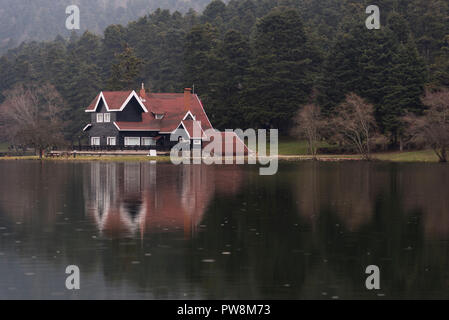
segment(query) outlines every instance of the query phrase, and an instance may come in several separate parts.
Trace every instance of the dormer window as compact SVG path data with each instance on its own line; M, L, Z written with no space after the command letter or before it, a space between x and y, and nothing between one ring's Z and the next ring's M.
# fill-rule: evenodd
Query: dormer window
M104 113L104 120L103 118L104 122L110 122L110 113Z
M155 114L155 119L162 119L164 115L162 114Z
M98 113L97 116L97 123L102 123L103 121L103 114L102 113Z

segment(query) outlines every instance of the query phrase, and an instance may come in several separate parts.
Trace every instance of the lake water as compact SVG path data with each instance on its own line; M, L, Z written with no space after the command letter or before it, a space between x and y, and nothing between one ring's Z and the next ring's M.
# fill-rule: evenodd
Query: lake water
M259 176L258 166L213 166L136 163L0 161L0 299L33 298L58 299L103 298L188 299L286 299L449 298L449 166L437 164L407 164L348 162L333 163L315 162L280 163L278 175ZM68 291L65 286L65 267L76 264L81 270L81 290ZM380 290L367 290L365 286L365 267L376 264L380 269Z

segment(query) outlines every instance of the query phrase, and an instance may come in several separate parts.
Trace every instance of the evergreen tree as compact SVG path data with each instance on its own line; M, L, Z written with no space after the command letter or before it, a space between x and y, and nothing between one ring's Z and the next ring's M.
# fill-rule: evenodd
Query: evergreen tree
M440 87L449 87L449 35L447 35L442 42L441 48L439 53L435 60L435 63L431 65L432 75L432 81L435 86Z
M191 31L187 34L186 38L184 55L185 81L185 86L194 86L195 93L199 94L207 107L210 114L210 118L214 119L219 116L213 105L208 105L216 91L215 85L217 77L216 70L220 66L220 62L216 54L216 50L218 46L219 42L217 31L211 24L207 24L194 26Z
M378 123L383 132L389 134L394 144L398 141L403 126L400 119L407 111L418 113L422 111L422 105L420 101L426 77L425 67L415 47L406 22L402 17L393 15L388 26L380 30L368 30L362 25L354 26L348 33L341 36L329 56L325 64L320 89L319 101L325 114L329 116L333 114L333 110L343 99L345 94L354 92L374 104Z
M116 54L115 62L112 66L111 76L108 82L108 90L129 90L133 88L137 87L140 79L140 70L141 60L135 56L134 51L130 46L126 46L123 52L117 55Z
M64 135L67 141L76 142L78 137L82 134L82 129L87 123L88 119L86 119L84 111L86 107L98 93L101 89L101 80L99 77L100 71L96 65L83 62L81 62L77 67L75 72L70 74L63 84L64 86L61 92L63 91L68 107L63 116L65 125Z
M307 43L307 37L302 23L296 10L287 8L276 8L258 22L253 44L254 52L251 75L246 85L247 97L245 110L248 123L256 127L271 128L277 128L284 132L288 130L292 116L300 104L306 102L313 85L313 75L316 70L314 64L314 57Z
M214 93L210 98L210 102L214 105L219 115L215 126L222 129L240 127L245 127L244 119L242 109L242 93L249 70L250 58L250 48L247 40L240 32L233 30L229 30L224 36L223 42L220 43L217 52L217 56L220 57L220 64L216 72L215 82L211 84L214 88L210 90Z

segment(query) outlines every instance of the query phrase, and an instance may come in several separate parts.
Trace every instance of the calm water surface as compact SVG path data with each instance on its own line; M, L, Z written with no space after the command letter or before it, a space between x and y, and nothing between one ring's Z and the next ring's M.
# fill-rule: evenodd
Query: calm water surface
M0 299L33 298L60 299L97 298L194 299L286 299L317 298L321 299L376 298L449 298L449 166L434 164L400 164L355 162L333 163L300 162L280 164L278 175L272 176L259 176L257 166L175 166L168 164L134 163L87 163L0 161ZM371 264L379 265L381 272L381 291L365 290L365 267ZM72 264L79 266L81 273L81 291L68 291L65 287L65 267Z

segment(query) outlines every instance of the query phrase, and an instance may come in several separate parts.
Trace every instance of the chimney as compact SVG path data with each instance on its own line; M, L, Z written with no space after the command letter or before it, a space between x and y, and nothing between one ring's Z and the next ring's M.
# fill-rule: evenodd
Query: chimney
M144 83L142 83L142 86L140 90L139 95L142 101L145 102L147 98L146 93L144 87Z
M184 108L185 112L190 111L191 103L191 88L185 88L184 91Z

